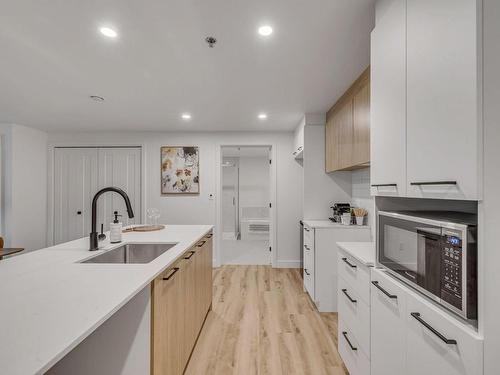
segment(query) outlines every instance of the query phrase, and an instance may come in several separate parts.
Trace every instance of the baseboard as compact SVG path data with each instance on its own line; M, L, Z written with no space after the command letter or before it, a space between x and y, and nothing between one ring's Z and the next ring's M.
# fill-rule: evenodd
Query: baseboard
M300 260L278 260L277 263L277 268L301 268L302 265Z

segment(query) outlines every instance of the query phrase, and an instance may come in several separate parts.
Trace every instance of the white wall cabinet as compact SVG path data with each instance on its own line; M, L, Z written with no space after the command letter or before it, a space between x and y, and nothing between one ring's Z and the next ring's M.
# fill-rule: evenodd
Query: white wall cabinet
M467 326L430 302L416 292L395 280L381 270L372 269L371 306L371 375L382 374L386 375L399 374L418 375L422 374L433 375L479 375L483 373L483 340L471 327Z
M90 233L91 219L91 203L93 196L99 189L109 186L113 186L123 189L129 196L135 215L135 219L128 219L123 199L114 193L106 194L100 198L98 205L98 230L100 230L100 223L104 223L104 229L108 230L114 211L118 211L122 216L121 221L126 225L141 222L141 148L55 148L54 155L54 203L53 240L54 244L62 243L86 236Z
M376 3L376 26L371 35L371 130L371 179L373 195L406 196L406 129L404 125L406 121L406 26L406 0L381 0Z
M389 186L373 187L372 194L432 198L481 200L481 186L480 182L482 141L481 100L481 0L379 0L376 9L376 26L372 34L372 148L372 184Z

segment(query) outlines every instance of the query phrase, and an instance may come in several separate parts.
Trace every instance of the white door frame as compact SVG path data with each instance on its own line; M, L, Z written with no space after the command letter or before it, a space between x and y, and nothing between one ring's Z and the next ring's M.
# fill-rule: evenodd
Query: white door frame
M84 142L56 142L48 144L48 176L47 191L48 195L47 200L47 231L46 238L47 246L54 246L54 225L55 215L54 208L55 180L55 148L129 148L141 148L141 153L141 210L137 213L134 209L134 213L141 223L145 217L146 205L146 194L147 190L146 177L146 143L136 143L126 142L122 143L100 142L98 141L94 143Z
M273 268L277 268L277 214L277 195L277 152L275 143L261 143L255 142L249 143L241 142L218 143L216 149L215 169L216 183L216 212L215 243L216 245L214 253L215 257L214 262L215 267L220 267L222 263L222 177L222 147L271 147L270 181L270 201L271 205L270 212L270 229L269 242L271 249L271 263Z

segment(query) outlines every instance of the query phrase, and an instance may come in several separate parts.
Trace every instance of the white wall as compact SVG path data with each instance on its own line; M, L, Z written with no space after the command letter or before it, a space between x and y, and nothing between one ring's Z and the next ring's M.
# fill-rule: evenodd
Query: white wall
M500 353L500 302L498 288L500 281L500 274L497 269L500 262L500 253L498 249L498 234L500 222L499 214L500 210L500 169L498 165L500 160L500 72L498 68L500 64L500 25L498 21L500 17L500 2L496 0L484 0L484 41L483 45L484 51L484 114L484 199L479 209L482 213L483 245L479 252L480 262L480 268L479 280L483 287L482 309L483 313L484 353L484 375L498 374L498 353Z
M216 217L216 200L209 200L209 193L216 194L216 149L219 144L230 145L266 145L271 144L275 145L277 160L272 161L277 165L277 200L276 204L277 214L277 253L278 265L294 264L299 260L299 235L298 222L302 215L298 202L303 194L299 182L301 167L296 163L291 155L293 132L274 133L270 132L182 132L117 132L113 133L58 133L49 135L49 144L54 145L73 145L78 146L89 145L143 145L145 152L145 208L156 207L161 211L160 221L165 223L190 224L215 224ZM200 195L192 196L160 196L160 147L164 145L194 145L200 147Z
M28 251L45 247L46 241L47 193L47 134L31 128L17 125L0 125L0 132L2 136L2 232L6 243L5 247L23 247Z
M370 194L370 167L361 169L352 171L352 205L358 207L365 208L368 212L368 219L365 218L365 223L371 226L372 230L372 234L374 237L375 222L375 209L374 198Z
M307 220L322 219L326 219L332 216L332 211L330 208L335 202L346 203L351 202L352 185L351 182L351 172L336 172L328 174L325 171L325 125L306 125L304 131L304 149L303 172L303 188L304 192L303 201L303 218Z

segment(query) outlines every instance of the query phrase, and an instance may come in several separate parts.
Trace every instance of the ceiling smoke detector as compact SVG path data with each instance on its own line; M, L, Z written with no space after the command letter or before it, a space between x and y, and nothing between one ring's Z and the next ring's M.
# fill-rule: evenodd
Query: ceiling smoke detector
M213 48L217 42L217 39L215 37L209 36L205 38L205 40L208 44L209 48Z

